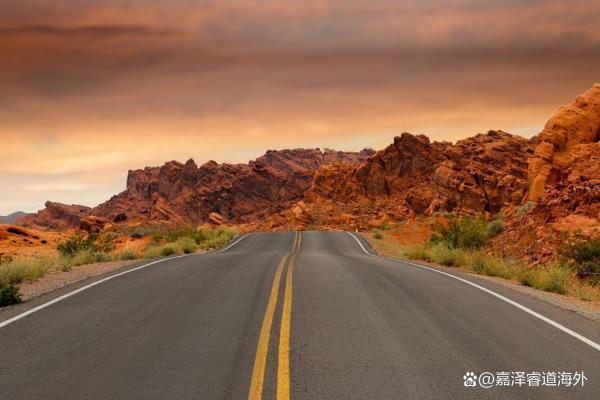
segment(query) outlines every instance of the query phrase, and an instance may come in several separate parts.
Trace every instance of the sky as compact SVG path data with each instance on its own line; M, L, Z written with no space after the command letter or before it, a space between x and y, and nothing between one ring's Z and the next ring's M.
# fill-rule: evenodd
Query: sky
M428 135L433 140L456 141L494 128L529 137L540 131L549 115L600 80L600 2L585 0L445 0L346 0L260 1L238 0L1 0L0 5L0 215L19 210L31 212L41 208L46 200L95 206L124 189L127 170L193 158L199 165L211 159L220 162L248 162L270 149L313 147L356 150L366 147L383 148L402 132Z

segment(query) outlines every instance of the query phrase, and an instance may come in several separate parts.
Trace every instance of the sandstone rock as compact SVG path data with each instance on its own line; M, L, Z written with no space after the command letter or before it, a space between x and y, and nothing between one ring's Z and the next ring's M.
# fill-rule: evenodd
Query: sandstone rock
M214 212L209 214L208 219L209 222L216 225L221 225L225 224L225 220L224 219L220 214Z
M16 224L28 227L39 227L48 228L54 230L62 230L79 227L81 218L89 214L90 208L82 205L68 205L60 203L47 201L44 208L36 213L23 217L17 219Z
M538 136L539 143L536 148L534 155L529 161L529 199L536 201L543 197L546 190L556 188L557 184L566 179L576 180L582 176L581 171L577 168L581 163L581 157L589 157L592 152L597 162L599 153L596 142L600 139L600 84L597 84L580 96L571 104L559 108L545 125L544 129ZM588 170L583 173L584 178L599 171L596 163L591 172Z
M315 224L347 229L348 225L341 216L347 214L356 215L355 226L368 228L383 218L401 219L447 211L455 211L469 214L496 213L506 206L520 204L525 196L527 189L527 159L534 151L534 141L499 131L490 131L452 144L447 142L430 142L426 136L406 133L394 139L394 143L358 165L347 164L322 166L316 171L309 189L303 197Z
M288 209L296 201L300 200L311 181L315 172L320 166L330 163L357 163L363 161L375 152L371 150L364 150L358 153L313 149L296 149L278 151L270 150L264 155L246 164L220 164L210 161L198 167L192 159L183 164L175 161L168 162L161 167L148 167L142 170L129 171L126 190L93 209L91 213L115 222L126 221L130 223L153 221L180 224L211 221L211 214L217 214L219 223L248 223Z
M112 226L108 220L104 218L92 215L83 217L80 221L79 229L89 232L97 233L106 230Z

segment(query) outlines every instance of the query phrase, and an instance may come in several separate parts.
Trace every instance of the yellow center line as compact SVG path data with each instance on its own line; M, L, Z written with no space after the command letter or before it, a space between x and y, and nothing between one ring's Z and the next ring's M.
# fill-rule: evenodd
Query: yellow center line
M252 377L248 400L261 400L264 387L264 380L271 329L278 296L282 272L289 257L288 271L287 269L280 333L277 378L277 400L290 400L290 370L289 366L290 352L289 348L290 342L292 298L292 280L295 257L301 242L301 234L296 231L292 251L281 259L276 271L260 334L252 372Z
M289 254L283 257L278 266L275 275L267 307L263 321L254 363L251 383L248 400L261 400L264 386L264 378L268 348L272 323L279 290L281 273L288 258Z
M290 357L290 341L291 319L292 297L292 278L295 258L297 254L293 254L290 260L288 267L286 279L285 291L280 332L277 381L277 400L289 400L290 396L290 369L289 365Z

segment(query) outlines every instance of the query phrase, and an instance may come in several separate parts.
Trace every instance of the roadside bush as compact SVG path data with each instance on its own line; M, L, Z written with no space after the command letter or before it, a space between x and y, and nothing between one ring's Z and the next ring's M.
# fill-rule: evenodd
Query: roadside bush
M178 246L173 243L168 243L160 246L154 245L149 246L143 253L144 258L151 258L164 257L173 255L178 254L179 250Z
M84 251L97 251L98 247L95 241L98 239L97 235L90 234L85 237L81 233L77 233L72 235L57 245L57 250L61 256L66 258L70 258L74 257L78 253Z
M414 245L404 249L403 254L406 257L410 259L420 260L427 261L431 261L428 250L425 245Z
M176 243L183 252L187 254L195 253L197 249L197 245L194 239L193 239L189 237L183 237L179 239Z
M232 240L236 233L234 230L227 228L220 228L215 230L206 229L202 229L199 231L204 239L200 244L202 248L207 249L211 249L223 246L227 243Z
M58 263L56 259L51 257L24 257L22 258L12 258L10 262L3 262L0 266L0 285L12 283L15 284L22 282L24 280L34 280L43 276Z
M137 258L135 253L131 250L129 249L125 249L118 254L118 259L121 260L132 260Z
M85 249L76 253L72 256L64 259L64 266L63 271L67 271L71 269L71 267L76 266L87 264L91 264L96 261L96 257L94 251L90 249Z
M525 267L519 270L516 275L517 279L522 285L532 287L540 286L539 282L541 273L538 269Z
M467 255L463 250L450 248L444 243L439 243L430 247L428 252L428 256L430 260L436 263L448 266L453 266L457 267L466 265Z
M175 244L172 244L171 243L161 246L160 254L163 256L169 256L174 255L178 253L178 250Z
M372 234L373 232L373 237L376 239L383 239L383 235L381 230L379 229L373 229Z
M559 254L572 261L572 267L578 275L583 276L598 274L600 274L600 238L586 238L579 236L572 241L563 244L559 249Z
M479 249L484 245L487 238L487 225L482 218L474 217L465 217L461 218L453 217L449 217L447 225L438 223L433 226L433 234L431 240L433 242L444 242L450 247L454 248L473 249Z
M557 266L552 266L546 271L541 274L540 279L536 283L534 287L538 289L561 294L565 294L568 292L570 280L570 271L565 268Z
M4 284L0 285L0 307L3 307L11 305L20 303L22 301L20 292L18 287L12 283Z

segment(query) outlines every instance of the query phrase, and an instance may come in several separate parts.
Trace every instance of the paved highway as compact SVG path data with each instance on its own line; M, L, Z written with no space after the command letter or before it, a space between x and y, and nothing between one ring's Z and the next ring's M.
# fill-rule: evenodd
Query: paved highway
M367 244L347 232L291 232L248 235L225 251L170 259L129 272L69 295L88 282L0 312L0 399L329 399L598 399L600 395L600 350L600 330L598 324L511 289L478 278L455 274L479 287L429 269L369 255ZM478 377L484 372L525 372L530 379L538 372L583 371L587 379L583 387L524 386L464 387L463 375L472 370ZM27 316L21 314L42 305Z

